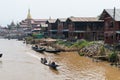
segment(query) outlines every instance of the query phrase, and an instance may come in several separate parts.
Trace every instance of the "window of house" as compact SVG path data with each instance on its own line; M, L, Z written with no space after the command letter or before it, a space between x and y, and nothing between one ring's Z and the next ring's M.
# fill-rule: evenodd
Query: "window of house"
M109 27L112 28L114 27L114 22L112 20L109 24Z
M111 39L113 39L113 36L111 36Z
M108 36L106 36L106 39L108 39Z
M108 27L108 22L106 22L105 25L106 26Z
M120 29L120 21L119 23L119 31Z

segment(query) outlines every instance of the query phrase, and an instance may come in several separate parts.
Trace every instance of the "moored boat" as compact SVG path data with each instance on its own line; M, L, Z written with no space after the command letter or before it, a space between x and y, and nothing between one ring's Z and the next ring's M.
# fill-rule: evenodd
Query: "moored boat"
M46 50L45 49L44 47L33 47L32 45L32 49L36 51L37 52L41 52L41 53Z
M45 49L46 52L52 53L56 53L60 52L60 50L56 49Z

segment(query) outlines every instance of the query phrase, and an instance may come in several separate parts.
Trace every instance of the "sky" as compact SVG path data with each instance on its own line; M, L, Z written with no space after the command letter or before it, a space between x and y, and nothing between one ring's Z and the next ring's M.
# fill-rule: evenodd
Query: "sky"
M16 23L20 22L20 21L25 19L27 16L28 9L30 9L32 18L35 19L48 19L49 17L54 18L66 18L71 16L80 17L95 17L101 14L104 8L105 9L113 9L115 6L118 10L120 7L120 0L0 0L0 25L4 26L8 26L6 25L9 24L13 21Z

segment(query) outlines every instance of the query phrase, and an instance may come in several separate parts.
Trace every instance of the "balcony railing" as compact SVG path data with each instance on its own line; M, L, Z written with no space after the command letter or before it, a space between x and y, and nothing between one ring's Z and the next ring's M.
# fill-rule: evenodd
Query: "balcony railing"
M48 30L51 32L57 32L59 30Z

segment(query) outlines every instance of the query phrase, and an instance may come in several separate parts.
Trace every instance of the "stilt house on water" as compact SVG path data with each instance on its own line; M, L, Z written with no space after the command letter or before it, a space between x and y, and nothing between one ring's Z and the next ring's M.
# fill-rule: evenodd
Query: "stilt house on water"
M50 19L46 21L46 24L48 24L48 33L49 37L55 38L54 37L56 36L57 32L57 25L55 23L56 19Z
M69 39L85 39L90 41L97 40L103 40L104 39L103 34L104 32L103 31L104 27L103 29L104 21L102 20L98 20L98 18L94 17L71 17L67 19L66 22L69 29L69 34L68 32Z
M55 23L56 25L57 23L57 34L58 38L68 38L68 28L66 24L66 19L68 18L58 18Z
M115 9L117 10L111 9L104 9L100 17L100 20L104 20L104 42L109 44L113 44L115 41L115 43L119 43L120 41L120 9ZM114 16L114 12L115 14L115 19Z

